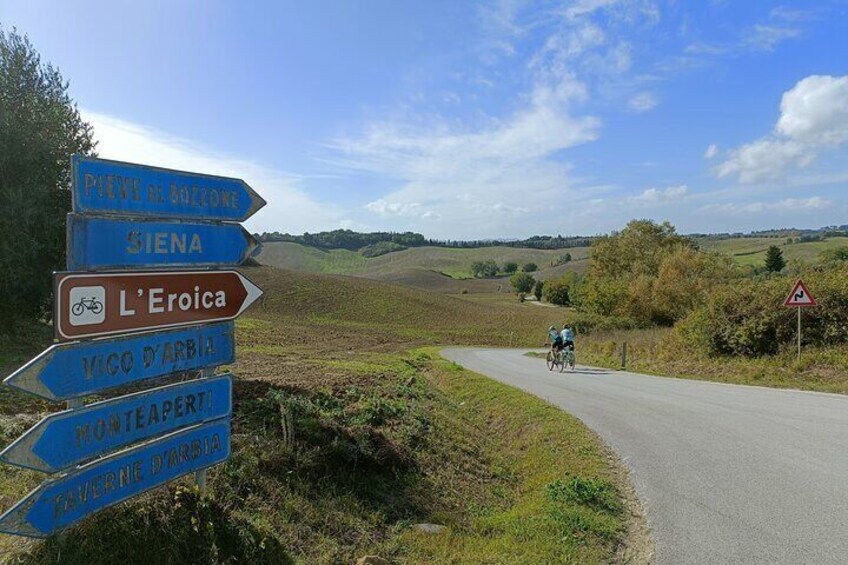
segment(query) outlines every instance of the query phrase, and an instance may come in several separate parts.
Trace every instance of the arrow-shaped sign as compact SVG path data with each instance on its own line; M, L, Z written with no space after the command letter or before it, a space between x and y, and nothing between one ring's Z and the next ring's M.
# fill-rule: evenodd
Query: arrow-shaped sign
M151 330L234 319L262 295L262 291L237 271L165 271L161 272L95 273L58 273L54 274L55 294L54 320L56 337L61 341Z
M134 443L195 424L230 416L232 407L232 376L227 374L218 377L208 378L174 384L91 404L79 409L69 410L48 415L0 453L1 462L48 473L54 473Z
M35 537L45 537L105 508L152 489L186 474L223 462L230 456L230 419L224 419L190 428L93 462L70 473L45 482L0 517L0 532Z
M69 270L86 271L116 269L170 267L214 267L239 265L253 253L258 244L254 237L238 224L116 219L69 214L67 221L67 265Z
M202 219L207 220L244 221L265 205L265 201L241 179L200 174L74 155L72 159L73 176L72 181L73 211L89 214Z
M234 325L231 321L219 324L203 325L155 333L151 332L116 338L109 338L53 345L4 380L5 384L53 401L60 401L96 393L127 384L175 373L231 364L235 361Z

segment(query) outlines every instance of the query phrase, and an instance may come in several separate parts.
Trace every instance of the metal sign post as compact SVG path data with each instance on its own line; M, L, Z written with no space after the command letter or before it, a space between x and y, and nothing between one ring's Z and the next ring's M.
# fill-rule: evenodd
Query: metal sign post
M802 329L801 322L801 309L804 307L810 307L818 305L815 299L810 293L803 281L800 278L795 284L791 292L784 301L784 306L797 308L797 358L800 362L801 356Z
M229 459L232 409L232 374L215 375L215 367L235 362L234 322L263 292L238 271L194 270L135 271L139 269L218 268L242 264L258 246L256 240L238 224L266 204L243 180L74 156L72 160L73 213L68 216L67 267L69 272L54 274L55 336L58 342L5 379L2 383L53 401L66 400L68 409L47 416L0 452L0 462L53 474L44 483L0 517L0 532L44 538L94 513L183 476L193 474L200 491L205 494L208 468ZM83 397L122 386L199 370L201 377L88 404Z

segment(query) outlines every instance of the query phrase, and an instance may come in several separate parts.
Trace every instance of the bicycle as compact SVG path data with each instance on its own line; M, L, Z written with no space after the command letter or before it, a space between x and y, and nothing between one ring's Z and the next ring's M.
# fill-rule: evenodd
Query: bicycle
M565 347L562 352L563 362L564 366L568 366L572 372L575 370L575 366L576 360L574 350L570 347Z
M553 349L549 349L546 359L546 364L549 371L553 371L555 367L559 367L559 372L563 372L566 366L563 349L558 351L559 352L554 352Z
M100 314L103 308L103 304L95 298L88 299L81 297L79 302L72 305L72 314L75 316L81 316L85 310L91 311L94 315Z

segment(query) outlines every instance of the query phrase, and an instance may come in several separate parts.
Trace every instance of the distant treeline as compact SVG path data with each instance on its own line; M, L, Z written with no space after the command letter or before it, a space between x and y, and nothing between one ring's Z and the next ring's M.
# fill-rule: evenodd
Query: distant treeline
M753 231L745 233L740 232L728 233L714 233L710 234L700 233L694 233L688 234L689 237L696 238L721 239L750 238L764 238L768 237L781 238L797 238L798 241L817 241L831 237L844 237L848 236L848 225L840 225L838 226L828 226L815 229L798 229L794 228L776 229Z
M453 248L475 248L501 246L540 249L561 249L590 246L595 237L534 236L521 240L442 240L425 238L422 234L411 232L379 232L363 233L342 229L311 234L293 235L287 233L271 232L262 233L258 238L263 242L292 242L323 249L345 249L356 251L382 243L389 243L405 247L435 246Z

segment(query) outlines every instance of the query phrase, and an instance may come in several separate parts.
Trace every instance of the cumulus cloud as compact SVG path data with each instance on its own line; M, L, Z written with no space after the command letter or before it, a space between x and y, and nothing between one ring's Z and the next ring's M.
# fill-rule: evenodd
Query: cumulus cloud
M99 157L188 171L240 178L244 180L269 203L246 223L247 229L258 232L284 230L294 233L335 228L342 219L340 210L314 201L298 187L302 180L299 176L280 171L249 160L221 153L159 130L104 114L81 108L82 117L93 126Z
M735 176L742 183L753 183L782 177L789 169L806 167L824 150L838 146L848 141L848 76L837 77L812 75L803 79L783 95L780 107L780 117L772 133L767 136L730 151L725 160L713 169L718 177Z
M633 111L640 112L646 112L656 107L658 103L656 96L648 92L641 92L632 97L629 101L628 105Z

